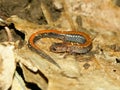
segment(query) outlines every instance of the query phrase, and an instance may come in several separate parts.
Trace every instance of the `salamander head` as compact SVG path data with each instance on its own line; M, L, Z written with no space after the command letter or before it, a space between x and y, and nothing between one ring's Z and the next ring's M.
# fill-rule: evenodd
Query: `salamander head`
M62 53L67 51L67 45L66 45L63 43L55 43L50 46L50 51L57 53Z

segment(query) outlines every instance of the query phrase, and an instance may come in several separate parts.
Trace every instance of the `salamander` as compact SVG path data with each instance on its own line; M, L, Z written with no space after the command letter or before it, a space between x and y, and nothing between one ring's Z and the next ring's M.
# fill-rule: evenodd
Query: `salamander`
M60 66L46 53L35 44L36 41L43 38L52 38L59 39L63 41L62 43L53 43L50 47L50 51L53 52L58 53L62 52L75 53L81 54L89 52L92 48L92 41L88 34L84 33L85 32L70 31L66 31L50 30L40 30L40 31L33 33L29 39L28 43L28 47L32 50L34 51L42 57L46 59L50 62L54 64L58 67L60 68Z

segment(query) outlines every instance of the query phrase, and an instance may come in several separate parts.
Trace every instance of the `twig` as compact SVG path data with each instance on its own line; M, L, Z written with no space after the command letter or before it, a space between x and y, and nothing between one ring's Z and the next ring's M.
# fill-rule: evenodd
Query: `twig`
M4 27L6 32L8 36L8 40L10 43L13 39L12 35L9 28L6 26Z

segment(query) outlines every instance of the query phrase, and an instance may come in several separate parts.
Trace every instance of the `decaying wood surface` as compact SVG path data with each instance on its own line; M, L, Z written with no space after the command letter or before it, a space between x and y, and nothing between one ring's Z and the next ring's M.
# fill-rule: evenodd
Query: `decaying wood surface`
M22 6L18 8L16 7L13 11L4 1L0 0L0 7L4 8L4 4L9 7L8 15L0 9L0 22L2 18L7 24L0 23L0 53L0 90L5 90L9 89L14 90L30 90L33 88L29 86L34 86L38 89L45 90L120 90L120 37L119 39L120 31L120 2L117 0L75 0L77 1L71 0L32 0L28 4L27 0L24 4L21 2ZM59 40L54 39L46 38L39 40L36 44L50 56L60 65L61 69L60 69L29 49L27 45L29 37L35 32L39 30L47 30L52 29L63 31L70 31L72 30L85 32L85 33L89 34L92 39L93 46L92 50L88 53L81 55L73 55L65 53L54 53L49 50L50 45L54 42L59 42ZM10 29L10 33L6 32L5 26ZM18 38L14 32L17 32L19 31ZM13 39L9 41L10 37ZM20 2L19 0L15 2ZM14 24L14 26L10 24ZM8 36L11 35L11 37Z

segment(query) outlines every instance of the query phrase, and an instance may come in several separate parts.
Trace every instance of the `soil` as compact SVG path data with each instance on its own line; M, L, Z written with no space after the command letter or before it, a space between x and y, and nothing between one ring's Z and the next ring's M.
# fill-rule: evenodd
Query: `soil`
M22 18L23 19L25 19L34 23L43 24L47 24L46 18L45 17L41 8L41 2L43 2L48 8L49 6L48 11L52 12L51 13L51 16L54 21L58 19L60 15L61 10L55 8L55 7L52 2L52 0L0 0L0 18L1 18L5 19L13 15L16 15Z

